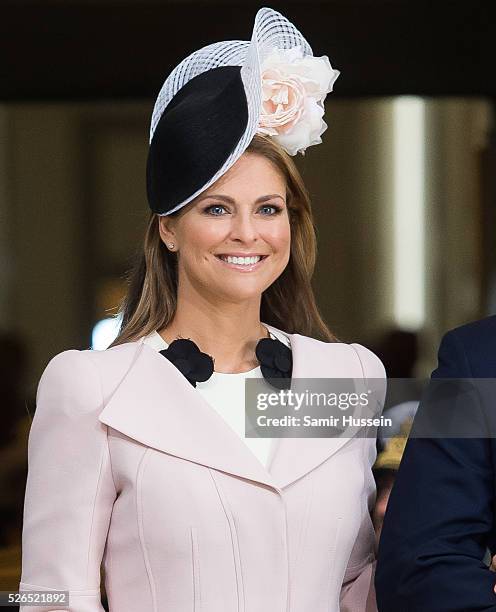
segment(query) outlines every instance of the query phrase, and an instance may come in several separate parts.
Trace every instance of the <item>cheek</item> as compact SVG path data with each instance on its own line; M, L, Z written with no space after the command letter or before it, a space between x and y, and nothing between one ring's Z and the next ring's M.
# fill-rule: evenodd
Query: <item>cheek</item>
M261 234L263 238L272 248L276 252L282 254L289 251L290 247L291 235L290 227L288 222L284 221L265 229Z
M187 258L202 262L209 258L209 252L217 248L218 244L224 239L226 229L222 227L223 223L199 223L201 224L188 226L187 236L187 240L182 239L183 251Z

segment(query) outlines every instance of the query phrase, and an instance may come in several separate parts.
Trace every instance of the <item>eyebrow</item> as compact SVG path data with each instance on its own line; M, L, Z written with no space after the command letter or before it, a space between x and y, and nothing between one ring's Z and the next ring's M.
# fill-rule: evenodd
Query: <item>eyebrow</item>
M209 195L205 195L199 198L198 202L210 198L217 199L233 204L235 203L235 200L229 196L223 195L219 195L211 194ZM279 198L285 201L283 197L279 194L270 194L259 197L254 203L259 203L264 202L270 200L274 198Z

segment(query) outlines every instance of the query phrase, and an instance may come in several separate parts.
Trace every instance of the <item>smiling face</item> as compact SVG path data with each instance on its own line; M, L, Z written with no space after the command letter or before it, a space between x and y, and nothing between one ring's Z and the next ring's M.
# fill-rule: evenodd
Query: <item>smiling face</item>
M161 216L159 220L161 238L167 244L174 243L178 256L179 290L190 287L228 301L235 302L260 298L262 293L280 276L289 261L290 251L290 226L286 198L286 188L285 179L276 167L263 156L246 152L220 179L188 205L178 217Z

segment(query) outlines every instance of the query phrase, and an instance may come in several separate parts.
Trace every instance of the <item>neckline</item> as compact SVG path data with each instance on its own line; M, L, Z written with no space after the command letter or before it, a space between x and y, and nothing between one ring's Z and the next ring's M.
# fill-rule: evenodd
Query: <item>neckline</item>
M240 377L244 376L249 375L257 371L260 371L260 365L252 369L246 371L230 373L220 372L214 370L212 374L212 377L233 377L237 376Z
M142 339L147 344L149 344L153 348L158 351L166 349L169 345L156 330L154 330ZM261 372L261 367L260 364L252 369L241 372L219 372L215 370L213 372L211 378L216 377L216 378L227 377L240 377L252 375L255 373ZM274 333L266 324L262 322L263 325L269 334L269 337L280 341L287 345L279 336L279 333ZM291 346L290 339L284 334L287 343ZM151 342L146 342L146 340L151 340Z

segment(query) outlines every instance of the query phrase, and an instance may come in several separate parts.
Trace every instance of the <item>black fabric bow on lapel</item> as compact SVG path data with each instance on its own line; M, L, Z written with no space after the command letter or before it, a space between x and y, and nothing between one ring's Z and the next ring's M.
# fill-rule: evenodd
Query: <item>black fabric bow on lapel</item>
M196 343L189 339L176 339L165 349L158 352L172 362L191 384L196 388L197 382L203 382L209 379L214 371L214 363L211 356L200 351ZM292 366L292 353L290 348L277 339L265 338L258 341L255 352L261 368L262 375L271 385L279 389L289 389L291 384Z
M264 338L258 341L255 352L261 368L262 374L267 381L273 386L279 389L289 389L291 384L292 368L292 350L282 342L277 339Z
M189 339L176 339L165 349L159 351L163 356L170 360L195 388L197 382L204 382L210 378L214 370L214 366L212 357L205 353L201 352L196 343Z

